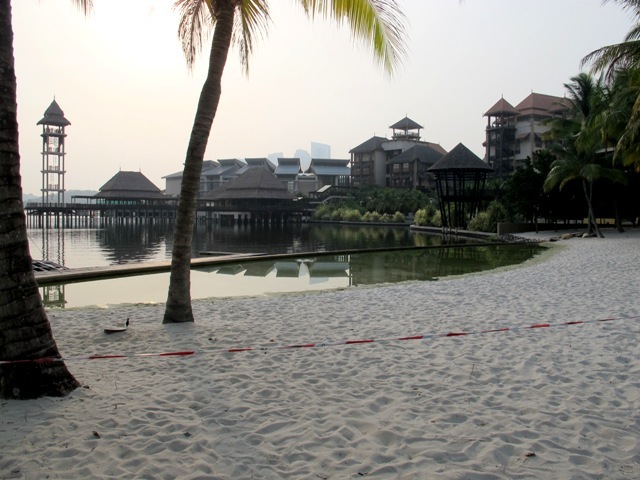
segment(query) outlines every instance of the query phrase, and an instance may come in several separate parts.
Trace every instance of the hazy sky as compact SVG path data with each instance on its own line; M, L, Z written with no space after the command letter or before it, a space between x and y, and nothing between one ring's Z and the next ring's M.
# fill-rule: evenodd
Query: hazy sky
M272 23L267 37L259 39L247 78L241 70L237 49L230 54L224 76L222 96L205 159L263 157L275 151L291 157L298 148L309 150L311 141L330 144L333 158L349 158L349 150L374 135L390 136L389 126L406 115L424 126L423 140L439 143L448 151L461 142L482 158L486 120L482 115L502 96L515 106L531 92L563 96L565 82L580 71L580 58L601 46L622 41L633 19L617 5L596 0L399 0L407 17L407 59L392 78L385 74L367 49L353 42L348 31L321 20L309 21L294 0L271 0ZM174 0L94 0L94 11L87 19L67 0L12 0L17 79L23 192L41 194L41 128L36 125L55 96L71 125L67 128L66 189L98 189L120 170L141 171L160 188L165 188L161 177L181 170L208 57L209 43L193 72L187 70L177 37L177 17L171 8Z

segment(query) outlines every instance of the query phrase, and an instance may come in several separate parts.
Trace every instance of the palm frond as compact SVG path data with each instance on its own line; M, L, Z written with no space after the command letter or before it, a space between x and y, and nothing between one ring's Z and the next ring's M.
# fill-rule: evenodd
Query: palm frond
M243 0L239 8L239 14L236 18L236 24L233 41L239 46L241 62L246 74L248 74L249 68L249 59L253 51L253 38L258 34L265 37L270 18L267 0Z
M627 42L635 41L640 39L640 24L635 24L637 25L632 26L630 30L627 33L624 40Z
M174 9L178 10L180 16L179 20L178 35L181 42L184 55L189 68L193 68L196 59L202 48L205 37L206 38L215 22L214 6L212 0L176 0L174 4Z
M600 72L604 72L606 79L611 80L617 71L630 67L640 65L640 40L633 40L627 42L606 46L591 52L582 59L580 65L585 66L591 63L591 70L596 73Z
M396 0L299 0L308 16L313 19L318 16L335 20L339 24L345 23L349 26L355 40L363 41L372 47L376 58L388 73L393 72L403 61L405 54L403 41L405 36L405 18Z
M80 9L81 10L83 14L87 15L93 8L93 0L72 0L76 7Z
M640 17L640 0L603 0L603 4L609 3L613 3L621 5L624 10L628 11L636 17Z
M636 168L640 169L640 93L635 98L632 109L624 130L617 143L615 152L617 156L623 158L623 163L626 165L636 164Z

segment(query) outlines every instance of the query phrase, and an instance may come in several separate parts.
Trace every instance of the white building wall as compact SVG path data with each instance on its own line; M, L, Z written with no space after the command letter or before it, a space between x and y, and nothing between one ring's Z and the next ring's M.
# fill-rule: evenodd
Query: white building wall
M176 178L165 178L165 194L169 196L179 196L181 187L181 177Z
M375 184L381 186L386 186L386 162L387 158L386 154L382 151L379 150L375 152L373 157L374 161L374 174Z

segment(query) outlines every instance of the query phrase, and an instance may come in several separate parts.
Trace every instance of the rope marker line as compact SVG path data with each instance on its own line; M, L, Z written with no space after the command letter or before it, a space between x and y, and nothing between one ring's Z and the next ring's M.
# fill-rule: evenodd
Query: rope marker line
M456 331L399 337L392 337L376 339L353 339L349 340L315 343L308 343L253 347L237 347L198 351L191 350L155 353L111 354L65 357L66 358L49 357L34 359L0 360L0 365L27 363L47 363L67 361L117 359L140 357L180 357L191 356L201 353L237 353L251 351L260 351L294 349L326 347L344 345L357 345L375 343L387 343L401 341L421 340L425 341L440 338L460 337L529 329L534 330L539 329L608 322L619 320L638 320L640 316L635 317L613 318L608 318L591 320L571 321L560 323L541 323L529 325L520 325L475 331Z

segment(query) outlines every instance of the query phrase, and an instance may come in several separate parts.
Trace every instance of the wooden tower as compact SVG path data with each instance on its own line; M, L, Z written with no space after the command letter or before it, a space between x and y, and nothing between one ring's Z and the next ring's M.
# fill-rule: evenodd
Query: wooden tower
M65 181L64 183L65 167L65 127L71 124L64 116L64 113L60 107L54 99L50 106L46 110L43 117L37 124L43 127L41 136L42 138L42 188L41 188L43 204L56 204L60 205L64 203Z

